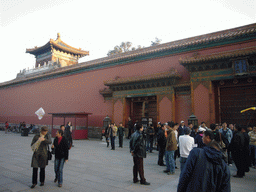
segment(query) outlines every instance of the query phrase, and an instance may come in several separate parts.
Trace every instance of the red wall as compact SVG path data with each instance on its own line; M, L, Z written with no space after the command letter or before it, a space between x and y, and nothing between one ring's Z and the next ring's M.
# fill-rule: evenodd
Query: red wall
M172 104L170 100L166 97L164 97L159 104L159 112L160 122L163 123L170 121L174 120L172 118Z
M208 126L210 118L209 109L209 91L206 87L201 84L194 90L194 99L195 111L195 115L198 119L199 124L203 121L207 123L207 127Z
M112 121L118 126L120 122L123 122L123 105L121 100L117 100L115 104L114 105L114 118L112 118Z
M190 81L190 77L189 73L179 62L180 58L190 57L196 52L201 55L241 48L253 46L252 42L247 43L209 49L200 50L183 54L171 55L173 56L130 63L112 67L90 71L58 78L41 81L8 88L0 88L0 121L4 123L7 119L9 122L18 123L25 120L27 123L42 124L51 124L51 117L48 113L53 112L88 112L93 114L89 118L89 126L102 126L104 117L107 115L112 116L113 112L113 102L108 100L106 102L98 90L105 88L104 81L112 79L117 76L121 77L138 76L152 74L167 71L174 67L183 78L179 82ZM208 91L203 85L199 85L194 92L195 110L195 114L200 121L209 121L209 95ZM176 97L176 121L185 120L187 116L191 115L187 97ZM160 121L170 120L172 116L170 101L165 97L159 105ZM111 117L118 123L122 121L123 111L121 104L118 102L115 106L115 117ZM45 116L40 122L34 112L42 106L47 113ZM61 119L54 124L62 124Z
M179 123L183 120L184 122L185 120L185 125L187 125L189 117L190 116L192 112L191 103L191 96L189 95L185 95L177 94L176 97L176 122Z
M105 68L73 75L52 79L31 83L4 89L0 89L0 96L1 100L0 107L0 121L4 122L7 120L11 122L18 123L21 121L26 121L26 123L43 124L51 124L52 120L51 116L47 113L68 112L83 112L81 111L92 113L89 117L89 126L102 126L104 117L108 115L111 117L113 109L112 101L104 101L103 95L100 95L99 90L105 88L104 81L112 79L117 76L122 77L134 76L151 74L160 72L164 72L172 68L176 68L181 75L183 75L183 80L189 80L189 74L184 67L178 63L179 56L175 56L171 58L167 57L160 59L154 59L146 61L131 63L114 67ZM123 109L115 106L115 121L122 121ZM41 107L42 106L46 113L45 117L39 121L34 113ZM54 124L62 124L62 120L54 120Z

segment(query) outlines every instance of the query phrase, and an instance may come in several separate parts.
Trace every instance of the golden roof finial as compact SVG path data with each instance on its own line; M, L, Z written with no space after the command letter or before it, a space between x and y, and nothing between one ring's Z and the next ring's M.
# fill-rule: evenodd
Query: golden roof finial
M57 33L57 39L61 38L60 37L60 33Z

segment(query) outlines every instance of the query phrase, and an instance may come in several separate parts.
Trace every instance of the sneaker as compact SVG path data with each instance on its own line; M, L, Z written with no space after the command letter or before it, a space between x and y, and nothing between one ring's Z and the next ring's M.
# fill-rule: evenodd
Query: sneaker
M169 170L165 170L162 172L166 173L171 172Z
M30 187L31 189L35 188L36 184L34 184Z
M168 172L167 175L174 175L174 172Z
M141 185L150 185L150 183L145 181L146 182L141 183Z
M232 164L229 164L229 166L232 166Z
M58 184L58 187L62 187L62 184Z
M44 182L43 181L40 185L40 186L44 186Z

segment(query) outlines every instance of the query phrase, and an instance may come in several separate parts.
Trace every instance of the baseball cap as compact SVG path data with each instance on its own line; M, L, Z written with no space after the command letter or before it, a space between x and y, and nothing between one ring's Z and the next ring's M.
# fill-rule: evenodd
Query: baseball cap
M198 131L201 132L206 131L206 129L201 127L200 127Z

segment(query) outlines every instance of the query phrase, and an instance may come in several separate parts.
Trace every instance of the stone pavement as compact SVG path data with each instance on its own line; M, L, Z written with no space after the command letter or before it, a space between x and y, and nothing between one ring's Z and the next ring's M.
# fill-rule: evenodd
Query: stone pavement
M113 151L106 147L106 143L97 139L81 140L74 140L75 147L71 149L70 154L69 162L64 165L64 180L62 188L58 188L56 183L53 182L54 178L53 163L52 159L46 169L46 177L45 186L40 187L38 184L34 189L30 189L32 173L31 162L32 152L30 146L33 135L31 134L27 137L22 137L17 133L11 133L5 134L4 131L0 131L0 192L15 191L59 191L90 192L105 191L118 192L122 191L126 192L133 191L137 191L141 192L148 191L158 192L171 191L177 191L177 187L180 170L176 169L175 175L168 175L162 172L166 168L156 165L158 152L149 153L144 161L145 178L152 184L147 187L139 184L133 184L132 179L132 169L133 163L132 158L129 152L128 144L128 140L124 138L124 148L118 148L118 142L116 139L116 150ZM232 192L256 192L256 170L252 169L243 179L235 178L231 177L231 186ZM237 171L234 165L230 168L232 176ZM179 168L178 159L177 164Z

